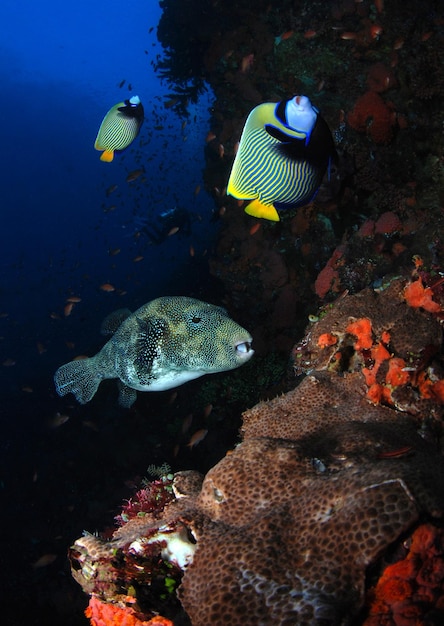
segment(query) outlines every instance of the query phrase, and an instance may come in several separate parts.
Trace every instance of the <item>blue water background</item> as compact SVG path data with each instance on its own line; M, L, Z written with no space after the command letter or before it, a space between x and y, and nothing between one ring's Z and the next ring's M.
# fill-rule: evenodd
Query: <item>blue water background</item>
M170 293L187 295L188 276L193 281L193 267L189 249L192 244L198 258L210 246L214 227L210 224L211 200L205 193L195 194L196 186L200 185L204 145L211 94L207 93L191 110L186 126L171 110L164 108L168 86L160 83L151 64L162 51L155 39L160 10L156 2L131 1L126 3L82 0L74 5L24 0L14 3L3 3L0 12L2 28L0 53L7 62L1 66L2 104L0 115L2 150L0 197L1 224L0 323L0 363L14 361L16 365L2 368L2 389L7 394L19 393L23 386L35 388L44 383L51 392L53 368L89 349L97 340L101 318L115 308L127 306L133 310L152 298ZM145 121L138 140L110 164L102 163L92 145L103 116L113 104L138 93L145 107ZM173 236L160 246L150 246L147 237L133 238L142 220L155 223L160 213L177 205L193 212L192 237ZM63 312L66 298L72 295L82 298L67 318ZM125 180L128 173L143 166L145 174L129 185ZM105 293L98 288L107 281L117 287L114 293ZM106 190L115 185L118 189L107 198ZM132 260L141 254L144 258L139 263ZM120 248L120 253L113 256L109 252Z

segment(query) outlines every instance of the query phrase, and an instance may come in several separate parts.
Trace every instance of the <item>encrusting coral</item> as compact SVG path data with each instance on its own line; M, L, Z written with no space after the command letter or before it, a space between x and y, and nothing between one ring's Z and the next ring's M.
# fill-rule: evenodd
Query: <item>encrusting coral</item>
M442 532L436 528L444 514L444 467L440 446L443 374L440 360L442 307L435 290L416 274L413 279L395 278L376 291L369 288L355 295L346 295L327 306L292 353L296 371L307 375L293 391L267 402L262 402L243 414L242 442L203 477L194 472L178 472L167 485L175 497L156 512L150 506L122 525L108 541L92 535L78 539L70 551L74 576L88 593L110 603L122 602L131 590L137 608L149 617L155 610L174 619L176 593L193 626L252 626L274 624L303 626L349 624L365 611L368 626L388 624L385 617L404 614L398 602L407 602L406 589L416 590L408 600L410 614L421 614L424 596L428 594L428 608L444 619L441 567L444 557ZM369 566L378 567L379 560L413 532L408 566L399 562L388 567L370 592L365 589ZM154 603L153 586L163 579L172 579L170 597ZM414 565L412 572L403 578L398 574ZM433 580L434 592L428 591L426 579Z
M388 144L393 139L396 122L396 117L393 107L388 103L375 91L369 91L358 98L353 108L348 115L347 121L350 126L357 131L365 133L377 144Z

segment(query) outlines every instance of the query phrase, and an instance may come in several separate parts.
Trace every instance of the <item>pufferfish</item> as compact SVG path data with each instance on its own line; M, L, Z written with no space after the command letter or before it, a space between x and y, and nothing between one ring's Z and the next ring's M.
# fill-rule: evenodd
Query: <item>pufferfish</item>
M128 408L136 401L137 391L159 391L171 389L203 375L235 369L249 360L255 352L251 347L252 337L248 332L229 317L223 308L191 298L178 296L158 298L144 305L133 313L126 309L121 309L105 319L101 330L102 334L115 334L94 357L69 362L58 369L54 376L57 393L62 396L72 392L79 403L84 404L93 398L101 381L105 379L119 379L119 404Z
M94 146L96 150L104 151L99 159L106 162L111 162L114 157L114 152L122 150L129 146L139 133L144 117L144 111L143 106L138 96L134 96L129 99L118 103L111 108L105 116L102 122L97 135Z
M311 201L319 188L326 171L336 153L332 135L327 124L307 96L297 96L277 103L264 103L254 108L250 113L246 121L228 182L227 193L237 199L250 201L245 210L249 215L274 221L280 221L278 210L300 207Z

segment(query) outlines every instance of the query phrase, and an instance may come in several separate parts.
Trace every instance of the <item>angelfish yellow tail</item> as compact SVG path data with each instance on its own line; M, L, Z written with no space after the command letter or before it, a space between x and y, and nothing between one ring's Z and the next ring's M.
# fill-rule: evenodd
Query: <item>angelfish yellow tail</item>
M244 210L247 214L255 217L260 218L266 219L272 221L280 221L279 215L273 205L267 205L263 204L259 199L255 199L246 206Z
M113 161L114 155L114 151L112 150L106 150L101 154L100 159L100 160L105 162L109 162Z

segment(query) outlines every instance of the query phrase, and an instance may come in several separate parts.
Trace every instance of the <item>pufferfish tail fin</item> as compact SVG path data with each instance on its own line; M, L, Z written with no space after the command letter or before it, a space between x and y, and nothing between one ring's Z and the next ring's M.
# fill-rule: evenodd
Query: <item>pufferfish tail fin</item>
M79 404L84 404L91 400L95 394L102 379L100 372L94 357L73 361L61 366L55 373L54 380L57 393L62 396L72 392Z

